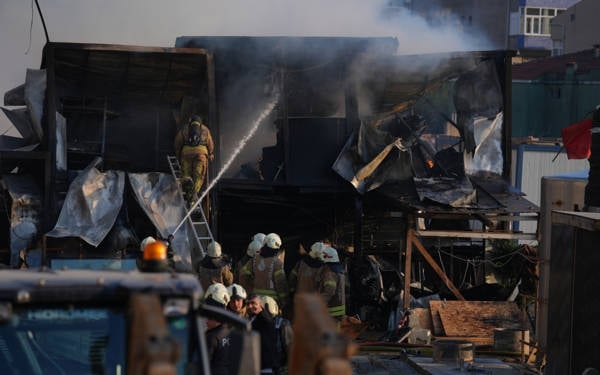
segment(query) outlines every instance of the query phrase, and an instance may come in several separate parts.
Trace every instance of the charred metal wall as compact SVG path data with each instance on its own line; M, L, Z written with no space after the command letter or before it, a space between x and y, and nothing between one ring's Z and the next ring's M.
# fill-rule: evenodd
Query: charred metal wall
M207 116L209 104L207 68L207 55L198 51L178 51L161 49L69 44L58 43L47 46L46 67L53 78L48 87L48 111L59 111L67 120L67 145L69 169L82 168L96 156L101 156L105 161L105 167L136 172L163 170L167 172L166 155L173 152L173 141L184 98L193 97L197 101L196 112Z
M597 275L600 264L600 255L597 244L600 239L600 233L597 229L599 216L554 211L553 215L552 238L552 256L550 260L550 281L548 307L547 365L544 373L549 375L580 374L588 367L600 368L600 358L597 354L600 340L600 325L598 321L598 313L600 309L600 302L597 296L600 289L600 279Z

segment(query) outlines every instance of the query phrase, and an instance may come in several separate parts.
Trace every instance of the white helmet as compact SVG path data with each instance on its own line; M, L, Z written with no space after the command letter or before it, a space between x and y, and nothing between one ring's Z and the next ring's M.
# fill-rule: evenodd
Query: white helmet
M258 240L254 240L248 245L247 250L247 255L251 257L254 257L257 252L262 248L263 244L263 242Z
M219 283L214 283L209 286L206 291L204 298L207 301L210 297L214 301L225 306L229 303L230 299L230 295L227 289L223 284Z
M211 242L210 242L207 248L207 254L208 256L213 258L220 257L222 254L221 246L218 242L214 241L213 241Z
M268 296L261 296L262 303L265 309L267 309L272 316L276 316L279 315L279 307L276 301L272 297Z
M263 233L259 233L261 232L257 233L252 237L253 242L254 241L259 241L261 244L261 248L263 244L264 244L266 235Z
M338 255L337 250L329 246L326 246L324 250L323 249L322 258L323 262L328 263L336 263L340 262L339 256Z
M279 235L275 233L269 233L265 238L264 244L268 247L276 250L280 248L282 243L282 241Z
M156 242L155 238L152 237L152 236L148 236L142 240L140 244L140 251L143 252L146 246L151 243Z
M309 255L311 258L318 259L323 259L322 255L325 250L328 246L322 242L316 242L311 246L310 250Z
M235 283L227 287L227 290L231 298L238 297L242 299L246 299L247 298L247 294L245 290L241 285Z

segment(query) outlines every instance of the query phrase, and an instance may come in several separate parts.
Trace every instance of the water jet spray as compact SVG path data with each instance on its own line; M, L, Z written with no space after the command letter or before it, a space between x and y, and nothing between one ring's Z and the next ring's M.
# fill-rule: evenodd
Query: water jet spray
M251 127L248 133L241 139L231 155L227 160L214 179L213 179L202 193L198 200L192 205L184 217L176 227L170 237L174 236L175 234L198 206L207 194L216 184L248 142L253 137L261 123L262 123L267 116L269 116L275 107L279 99L279 94L275 93L272 99L267 104L265 108L259 115Z

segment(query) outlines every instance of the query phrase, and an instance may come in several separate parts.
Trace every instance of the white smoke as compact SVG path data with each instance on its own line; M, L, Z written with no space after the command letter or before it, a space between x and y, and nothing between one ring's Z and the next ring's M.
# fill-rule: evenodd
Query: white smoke
M488 49L487 41L473 37L478 33L463 33L453 25L440 25L433 27L420 17L400 8L388 8L386 0L252 0L223 0L219 1L181 0L39 0L51 41L142 45L171 47L178 36L217 36L345 36L362 37L385 36L397 38L401 53L407 54ZM26 67L39 68L45 38L38 13L29 1L0 2L0 44L3 50L0 56L0 95L24 81ZM6 120L0 117L0 130L5 129Z

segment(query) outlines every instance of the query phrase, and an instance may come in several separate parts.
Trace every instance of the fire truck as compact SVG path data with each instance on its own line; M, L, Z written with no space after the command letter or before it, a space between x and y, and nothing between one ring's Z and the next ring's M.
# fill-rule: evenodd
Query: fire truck
M149 272L145 270L116 271L98 270L54 270L43 268L26 270L0 270L0 372L6 374L155 374L210 374L204 331L205 319L210 318L226 322L234 327L231 337L231 345L244 349L232 351L240 355L231 362L240 374L258 374L259 343L257 334L250 331L248 322L225 310L201 304L202 288L194 275L169 272Z

